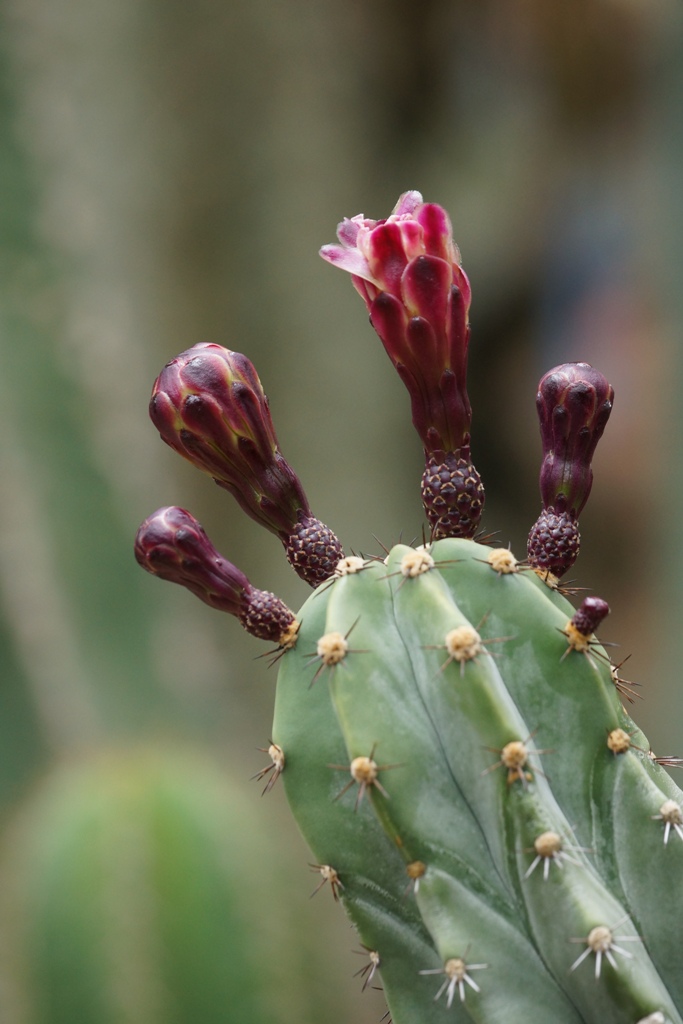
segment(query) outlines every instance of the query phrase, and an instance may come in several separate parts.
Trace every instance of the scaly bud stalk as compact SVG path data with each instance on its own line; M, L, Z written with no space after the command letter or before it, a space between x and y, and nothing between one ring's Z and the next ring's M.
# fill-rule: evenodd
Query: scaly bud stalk
M185 587L206 604L235 616L250 634L289 649L295 642L299 624L291 610L272 593L255 589L239 569L220 555L213 546L203 528L191 514L182 508L172 506L158 509L141 524L135 540L135 555L139 564L150 573Z
M528 543L528 560L535 569L559 578L573 565L579 552L578 517L589 496L593 478L591 463L594 452L611 412L614 394L613 389L602 374L586 363L567 363L550 370L540 381L537 397L543 452L540 482L543 511L530 532Z
M453 239L450 221L443 207L423 202L419 192L404 192L390 217L376 222L360 215L343 221L338 228L339 245L325 245L320 256L352 274L352 282L367 305L371 322L410 395L413 423L424 445L426 466L422 482L423 505L435 538L475 535L484 505L484 488L470 457L471 409L466 386L471 290Z
M150 416L165 442L194 465L211 475L216 483L230 492L248 515L279 537L295 570L310 585L315 586L330 577L343 553L340 543L330 529L314 517L298 477L281 454L270 414L268 402L254 367L246 357L215 344L203 343L186 350L166 365L155 382L150 403Z

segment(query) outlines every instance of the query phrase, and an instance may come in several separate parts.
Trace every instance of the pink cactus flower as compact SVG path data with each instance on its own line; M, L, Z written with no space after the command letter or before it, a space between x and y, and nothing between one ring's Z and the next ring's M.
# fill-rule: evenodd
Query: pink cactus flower
M367 306L372 324L410 394L413 423L423 443L427 465L423 482L423 500L434 536L473 536L480 519L484 496L481 481L469 458L471 411L466 385L471 290L446 211L438 204L424 203L419 191L404 192L388 219L374 221L361 215L343 219L337 230L339 244L324 245L319 252L323 259L351 274L353 283Z
M460 253L453 240L451 222L445 210L437 204L423 202L420 192L410 190L402 195L388 219L375 221L360 215L341 221L337 232L340 244L323 245L320 253L324 260L351 273L354 286L366 303L372 324L411 395L413 421L427 451L455 451L468 444L471 412L465 384L469 330L468 313L472 291L461 265Z
M323 259L351 273L353 282L369 309L380 291L386 291L411 305L409 278L407 293L402 292L402 276L409 262L420 256L437 257L450 265L454 282L462 289L469 309L471 293L469 283L462 269L460 252L453 240L450 220L445 210L436 204L424 203L421 194L416 191L409 191L402 194L389 217L378 221L366 218L361 214L343 220L339 225L337 233L340 244L324 245L319 252Z

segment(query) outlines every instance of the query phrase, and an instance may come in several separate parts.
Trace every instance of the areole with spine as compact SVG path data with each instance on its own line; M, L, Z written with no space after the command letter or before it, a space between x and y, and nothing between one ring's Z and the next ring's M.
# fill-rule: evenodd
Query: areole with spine
M164 440L234 493L243 509L280 537L297 573L317 588L296 616L217 553L196 520L186 510L160 509L143 523L136 539L136 556L145 569L188 588L208 604L237 616L248 631L277 644L278 678L266 790L281 777L295 817L313 852L312 872L349 913L367 955L362 985L382 983L394 1024L428 1024L449 1020L496 1024L683 1024L683 974L679 940L683 918L683 795L665 769L680 758L657 758L624 707L639 695L595 635L610 610L604 599L588 596L575 609L561 580L579 553L578 517L592 488L592 457L611 410L614 392L601 373L585 363L563 364L542 377L537 395L543 450L541 515L532 528L525 559L477 540L484 492L470 456L471 412L466 390L470 289L445 211L409 191L386 220L344 219L337 244L322 249L324 259L350 272L377 332L410 393L413 418L426 455L422 492L431 534L417 547L399 545L381 556L346 558L334 534L314 517L298 479L280 452L260 382L248 359L215 345L196 346L169 364L155 385L152 412Z

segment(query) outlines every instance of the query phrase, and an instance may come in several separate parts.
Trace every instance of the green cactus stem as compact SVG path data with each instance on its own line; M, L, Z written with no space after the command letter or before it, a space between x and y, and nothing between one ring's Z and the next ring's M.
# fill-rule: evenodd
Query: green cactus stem
M428 547L433 567L411 576L401 568L418 553L401 546L390 552L386 569L378 564L339 579L301 610L302 626L297 647L282 658L272 736L290 759L283 779L294 813L319 862L333 865L345 887L338 896L359 927L362 941L376 950L393 1020L415 1024L425 1018L404 1009L405 976L394 991L379 910L372 932L356 910L357 894L390 890L386 865L394 864L394 889L420 865L412 899L430 939L436 963L412 963L413 983L427 1013L439 990L443 1005L460 1003L459 972L447 965L452 960L490 965L475 980L479 993L464 981L466 1010L476 1021L609 1021L630 1024L659 1011L667 1022L680 1021L681 981L674 933L683 915L681 886L661 901L672 882L669 872L683 873L683 844L671 841L683 796L647 753L649 747L621 707L606 651L595 640L588 654L569 643L565 628L572 620L579 633L604 617L605 603L595 599L580 613L528 571L500 572L493 551L467 540L444 540ZM353 647L334 665L326 666L312 690L309 653L324 635L344 635L353 623ZM376 782L350 786L342 796L334 767L372 754ZM608 744L612 732L627 736L627 746L618 754ZM379 857L380 826L395 854ZM430 991L424 972L446 971ZM370 832L368 808L373 807L377 822ZM605 804L617 797L618 816Z

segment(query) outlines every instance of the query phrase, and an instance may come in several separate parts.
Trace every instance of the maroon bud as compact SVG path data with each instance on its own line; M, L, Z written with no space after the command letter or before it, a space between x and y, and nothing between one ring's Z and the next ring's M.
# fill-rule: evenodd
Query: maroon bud
M588 637L595 633L610 611L608 603L599 597L589 596L584 599L570 621L575 630L584 636Z
M371 304L370 319L410 396L412 419L426 453L456 451L470 444L471 408L466 387L467 359L470 332L464 295L457 285L452 283L448 265L438 257L420 256L409 265L404 274L404 301L387 292L381 292Z
M324 534L328 558L322 561L319 551L311 552L312 564L307 563L307 547L299 556L293 568L313 587L332 575L343 552L341 545L331 530L314 517L299 479L280 452L266 397L255 369L247 357L214 344L204 343L187 350L166 365L155 382L150 403L150 415L163 440L178 453L212 476L216 483L230 492L248 515L279 537L289 554L293 540L313 527L318 534Z
M594 452L612 410L614 391L602 374L586 363L568 363L554 368L541 379L536 401L540 424L543 452L543 460L540 476L540 488L544 508L551 508L557 513L569 512L574 518L578 518L589 496L593 478L591 464Z
M165 442L192 463L212 476L216 483L230 491L247 514L284 540L297 522L299 513L310 517L311 511L300 481L280 452L266 397L253 365L246 357L215 344L197 344L168 362L155 382L150 403L150 416Z
M540 424L543 454L540 476L540 489L544 509L530 532L527 548L528 562L537 570L559 578L569 570L578 556L580 544L578 517L589 496L593 478L591 464L593 455L611 412L614 394L613 389L602 374L586 363L568 363L554 368L541 379L536 401Z
M135 555L139 564L150 573L185 587L206 604L237 617L246 630L253 635L285 647L293 645L299 623L289 608L273 594L255 589L242 572L218 553L197 520L186 510L173 506L159 509L141 524L135 540Z

